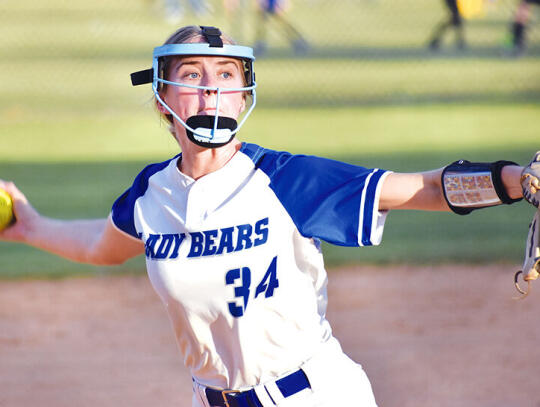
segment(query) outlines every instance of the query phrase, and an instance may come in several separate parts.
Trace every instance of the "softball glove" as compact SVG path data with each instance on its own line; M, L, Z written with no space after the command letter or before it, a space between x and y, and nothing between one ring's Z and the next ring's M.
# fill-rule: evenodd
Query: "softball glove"
M530 282L537 279L540 275L540 208L535 214L529 228L526 244L525 257L522 269L516 273L514 279L516 288L524 297L529 293L530 287ZM520 274L523 274L523 278L528 284L527 290L525 291L521 289L518 282L518 278Z
M521 176L521 183L523 195L526 200L533 205L538 208L540 203L540 150L535 155L530 163L523 170Z

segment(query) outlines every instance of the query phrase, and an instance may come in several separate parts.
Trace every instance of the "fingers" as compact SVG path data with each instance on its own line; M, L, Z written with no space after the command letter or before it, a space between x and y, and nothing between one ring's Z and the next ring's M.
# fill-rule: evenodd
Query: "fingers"
M6 191L10 196L12 200L13 204L13 211L15 218L12 224L12 226L14 222L15 224L18 217L18 213L20 212L21 205L28 205L28 202L24 194L18 189L14 183L9 181L5 181L0 179L0 188Z
M11 197L13 204L14 222L0 232L0 240L16 241L21 242L25 242L29 236L35 223L39 218L39 214L29 203L26 197L16 186L13 182L0 179L0 188L4 189Z
M28 203L28 202L25 196L16 186L13 182L2 180L0 178L0 188L5 190L11 197L15 205L15 201L19 201L23 203Z
M5 181L0 179L0 189L4 190L9 196L13 204L12 209L15 214L15 205L16 199L13 195L21 194L19 190L15 186L12 182ZM0 232L0 237L9 237L10 231L8 233L8 229L10 229L16 221L16 214L7 226L4 226Z

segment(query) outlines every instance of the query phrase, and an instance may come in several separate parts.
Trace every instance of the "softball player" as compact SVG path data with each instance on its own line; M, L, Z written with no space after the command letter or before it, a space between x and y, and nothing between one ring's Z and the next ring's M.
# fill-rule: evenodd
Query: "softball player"
M272 406L376 406L371 386L361 366L345 356L325 317L327 279L320 248L320 238L338 245L367 246L380 243L386 215L389 209L450 210L463 214L480 207L512 202L522 197L520 178L522 168L509 162L483 163L456 162L440 170L414 174L400 174L378 169L369 169L313 156L295 155L241 142L234 137L257 102L252 49L232 44L217 28L188 26L176 31L163 46L155 48L152 68L131 75L134 85L151 83L158 108L168 121L182 152L169 160L147 166L136 177L132 185L115 201L109 218L91 221L61 221L41 217L28 203L23 195L12 183L0 182L13 197L18 222L0 234L0 238L25 242L73 260L97 264L116 264L144 252L149 276L169 315L183 359L193 376L193 406L267 407Z

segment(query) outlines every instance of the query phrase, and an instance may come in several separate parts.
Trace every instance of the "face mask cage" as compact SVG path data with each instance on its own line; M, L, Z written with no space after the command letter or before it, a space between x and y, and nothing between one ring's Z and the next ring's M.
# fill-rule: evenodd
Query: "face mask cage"
M193 133L195 138L204 145L222 145L231 140L243 125L256 105L256 85L253 67L254 56L252 48L241 46L224 44L220 46L214 46L204 43L190 43L186 44L169 44L156 47L153 54L153 68L131 74L132 82L134 86L147 83L152 83L152 89L156 99L164 108L170 114L189 132ZM212 87L186 84L167 80L163 78L164 74L162 67L164 57L170 57L195 56L222 56L240 59L243 63L246 86L235 88ZM212 128L192 128L171 109L160 96L159 92L164 84L168 86L176 86L206 91L207 89L216 93L216 113L213 120ZM251 105L235 129L226 129L218 128L219 118L219 106L222 94L230 92L245 92L251 96L252 100Z

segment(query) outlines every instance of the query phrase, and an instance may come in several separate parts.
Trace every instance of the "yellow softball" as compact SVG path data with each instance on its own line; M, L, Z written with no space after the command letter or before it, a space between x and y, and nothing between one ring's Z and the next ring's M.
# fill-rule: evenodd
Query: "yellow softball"
M9 194L4 190L0 188L0 230L6 228L11 222L13 218L13 203L11 198Z

